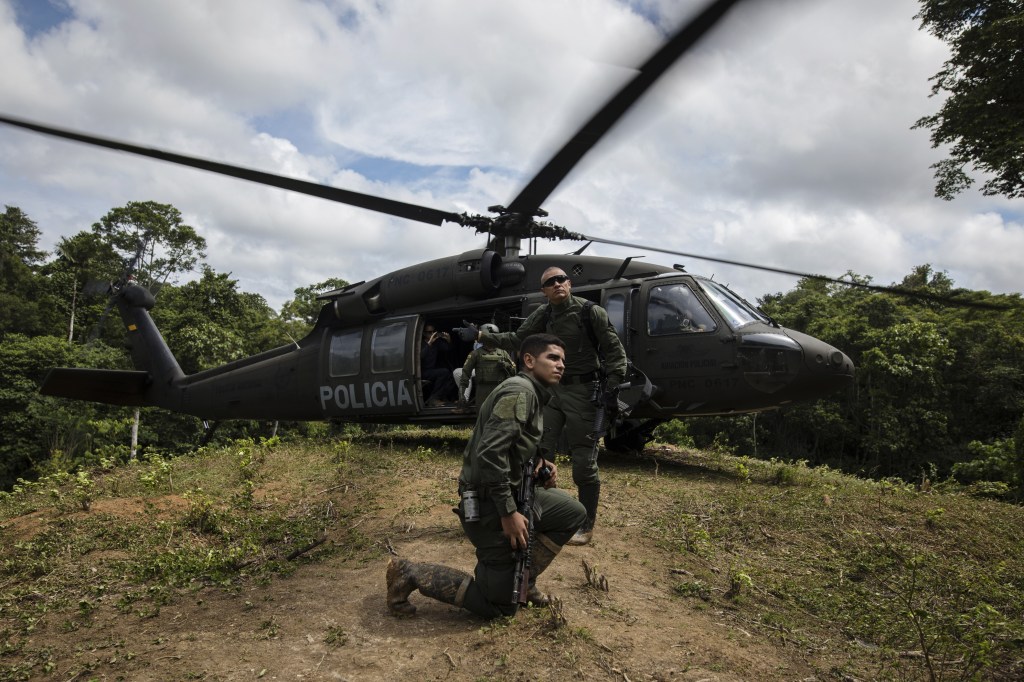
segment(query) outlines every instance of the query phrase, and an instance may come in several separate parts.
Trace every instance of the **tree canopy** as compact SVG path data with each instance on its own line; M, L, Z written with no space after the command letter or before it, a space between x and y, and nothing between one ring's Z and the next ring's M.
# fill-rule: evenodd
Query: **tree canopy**
M42 305L41 299L50 300L47 289L38 277L39 268L47 253L38 248L40 231L36 223L17 207L5 206L5 211L0 216L0 337L9 333L39 334L43 332L53 320L52 308Z
M1024 3L1019 0L921 0L921 27L948 43L952 51L951 57L932 79L932 95L949 94L937 113L920 118L913 127L930 129L933 147L950 145L949 157L935 164L936 196L949 200L975 182L965 169L969 167L987 177L981 189L985 195L1001 194L1011 198L1024 198L1024 55Z
M295 298L288 301L282 306L280 316L282 321L289 327L289 331L297 338L301 337L313 327L324 303L316 298L321 294L347 286L348 282L341 278L333 277L324 281L307 286L294 289Z
M858 367L852 390L762 415L688 420L685 427L698 446L721 442L765 458L802 459L868 475L911 478L953 476L965 483L996 481L1009 493L1024 498L1024 310L1020 296L958 289L948 275L921 264L896 285L906 291L935 297L907 297L808 278L789 291L762 297L762 308L783 326L805 332L846 352ZM184 371L194 373L284 344L307 333L322 306L316 295L346 285L338 277L298 288L278 315L258 294L241 291L229 273L218 273L202 262L204 242L172 206L144 202L112 210L95 228L60 240L52 258L38 247L39 228L24 212L10 206L0 219L0 403L0 490L16 480L127 456L132 409L39 396L38 387L48 368L59 366L129 368L122 328L111 323L103 336L67 330L98 328L108 297L87 295L89 280L109 281L122 277L125 257L134 257L140 235L146 245L141 273L152 283L162 285L153 317ZM199 419L154 408L143 409L138 439L144 451L172 454L192 449L210 435ZM268 423L230 421L217 430L215 438L269 434ZM950 307L936 297L994 305L988 308ZM171 280L186 269L199 270L199 276L180 284ZM283 425L282 432L303 433L307 425ZM851 281L867 284L870 279L848 272Z
M148 202L129 202L126 206L113 209L92 226L93 232L101 237L119 253L127 265L138 258L134 275L139 282L154 292L176 274L192 270L200 259L205 258L206 241L190 226L183 223L180 211L171 205Z
M1024 307L1020 296L956 290L948 276L925 265L917 267L898 285L914 290L940 295L970 296L977 302L1003 305L1002 309L964 308L804 280L791 292L763 297L762 308L782 325L811 334L847 352L858 368L852 391L768 415L762 422L771 455L795 457L874 475L918 478L924 475L949 475L956 463L972 460L980 450L971 443L989 444L1011 439L1024 413Z

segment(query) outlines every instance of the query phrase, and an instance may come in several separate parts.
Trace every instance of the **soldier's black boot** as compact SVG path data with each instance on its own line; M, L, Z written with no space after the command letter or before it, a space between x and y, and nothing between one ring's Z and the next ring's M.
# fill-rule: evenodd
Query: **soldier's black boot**
M600 493L600 483L581 485L578 490L579 500L584 507L587 513L587 518L583 525L566 544L571 545L585 545L590 543L592 539L597 512Z
M529 603L536 607L548 606L551 601L550 596L540 591L536 586L536 579L551 563L561 550L561 546L558 545L544 534L538 534L532 546L532 571L527 598Z
M400 558L392 558L389 562L386 575L388 608L396 616L413 616L417 608L408 601L409 595L417 589L425 596L450 604L461 607L466 591L472 580L471 576L461 571L437 564L414 563Z

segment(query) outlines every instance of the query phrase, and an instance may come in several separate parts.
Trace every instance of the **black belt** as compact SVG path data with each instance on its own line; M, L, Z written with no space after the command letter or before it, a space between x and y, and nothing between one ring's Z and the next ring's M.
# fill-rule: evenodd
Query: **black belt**
M566 385L591 382L599 380L599 372L596 370L585 374L562 376L561 384Z

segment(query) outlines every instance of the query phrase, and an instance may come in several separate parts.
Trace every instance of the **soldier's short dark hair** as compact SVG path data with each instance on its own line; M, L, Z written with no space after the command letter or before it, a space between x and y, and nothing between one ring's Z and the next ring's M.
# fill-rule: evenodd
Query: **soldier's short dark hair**
M560 347L565 352L567 351L565 343L558 337L554 335L545 333L540 333L531 335L524 339L520 347L520 352L522 355L529 354L537 358L549 346L554 345Z

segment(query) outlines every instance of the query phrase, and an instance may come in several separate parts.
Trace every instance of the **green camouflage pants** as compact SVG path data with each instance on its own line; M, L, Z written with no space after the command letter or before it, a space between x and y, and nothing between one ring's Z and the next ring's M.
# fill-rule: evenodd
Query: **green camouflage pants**
M564 442L572 461L572 480L579 487L600 483L596 454L590 435L593 431L596 408L592 402L593 384L586 382L581 384L559 385L552 388L553 396L544 409L544 432L541 444L541 451L553 459L554 453L560 451L559 446Z
M486 618L515 615L519 605L512 602L512 589L515 565L515 552L502 531L500 518L494 505L490 500L482 500L481 505L481 519L474 523L461 523L465 533L476 549L477 563L474 573L474 580L467 590L462 606L468 610ZM586 512L581 504L563 491L555 489L550 490L536 487L534 497L535 523L536 533L545 535L558 546L563 546L586 520Z

